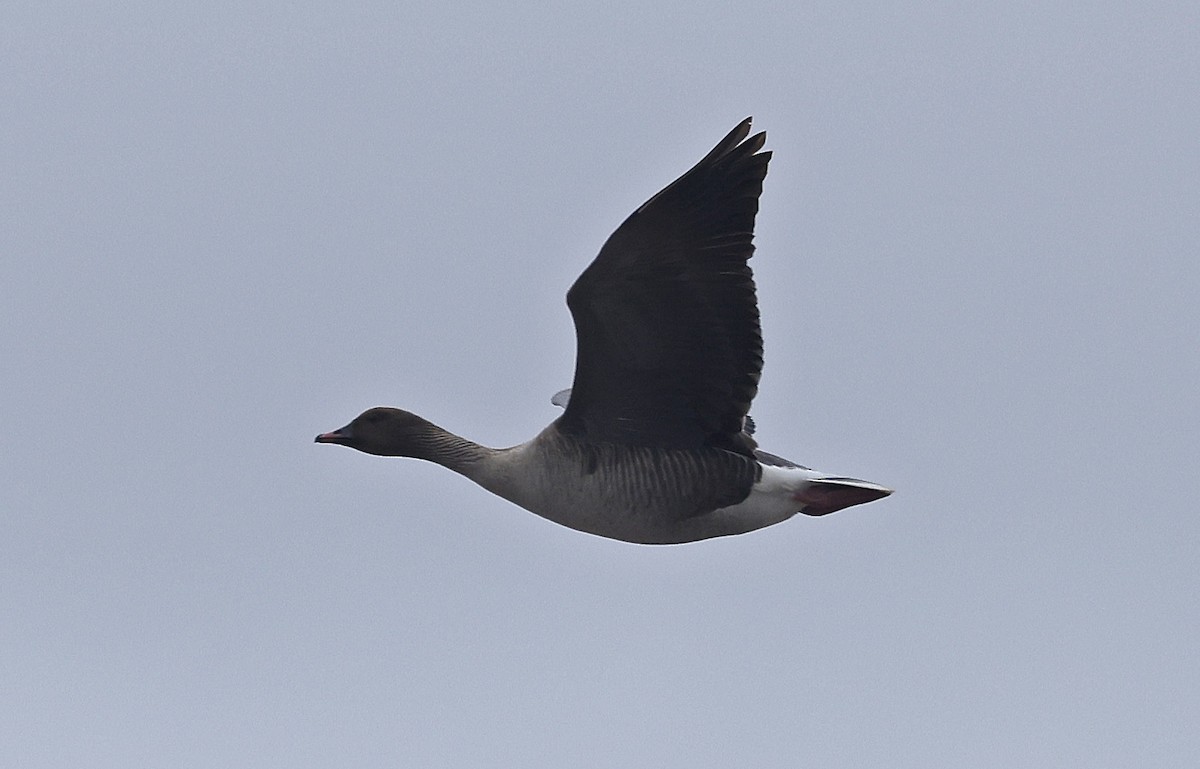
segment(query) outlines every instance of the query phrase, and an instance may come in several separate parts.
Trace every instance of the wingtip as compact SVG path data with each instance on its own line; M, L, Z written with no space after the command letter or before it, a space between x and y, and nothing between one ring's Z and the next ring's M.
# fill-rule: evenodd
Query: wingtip
M748 117L736 124L717 145L718 148L724 148L728 149L738 145L748 136L751 128L752 118Z
M764 146L766 139L766 131L750 136L752 117L747 117L732 129L696 166L699 167L726 157L736 150L738 155L756 153Z

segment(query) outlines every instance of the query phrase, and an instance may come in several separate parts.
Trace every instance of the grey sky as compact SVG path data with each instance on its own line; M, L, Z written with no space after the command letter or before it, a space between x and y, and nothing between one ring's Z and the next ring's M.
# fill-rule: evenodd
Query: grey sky
M819 767L1191 766L1200 752L1200 566L1196 494L1200 320L1200 7L1194 3L806 4L782 3L418 6L405 4L17 2L0 5L0 211L0 425L0 765L28 767L230 766ZM563 294L615 226L748 114L775 152L758 222L756 269L766 342L766 369L754 412L764 447L810 465L894 486L894 497L818 520L797 520L741 537L667 548L630 546L555 527L434 466L314 446L311 438L373 405L399 405L492 446L523 441L556 415L548 397L570 383L575 341Z

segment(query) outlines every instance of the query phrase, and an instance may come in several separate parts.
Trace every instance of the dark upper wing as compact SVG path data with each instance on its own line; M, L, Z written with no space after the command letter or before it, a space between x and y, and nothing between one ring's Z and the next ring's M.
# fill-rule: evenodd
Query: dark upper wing
M616 230L567 294L577 333L576 371L569 405L558 422L560 429L590 441L674 448L717 446L752 455L742 436L743 420L756 393L762 364L762 344L754 282L747 261L751 257L754 222L771 152L759 152L766 140L763 132L747 139L751 119L746 119L693 168L639 208Z

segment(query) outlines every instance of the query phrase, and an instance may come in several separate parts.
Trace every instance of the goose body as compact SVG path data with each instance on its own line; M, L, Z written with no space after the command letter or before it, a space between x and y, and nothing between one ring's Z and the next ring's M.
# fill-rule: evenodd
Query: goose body
M758 450L747 412L757 389L762 363L762 343L753 277L747 262L752 253L753 226L770 153L761 151L766 134L749 137L749 118L727 135L701 162L634 212L614 233L567 294L577 333L576 371L572 388L553 396L565 412L532 440L504 450L484 447L441 428L410 412L384 407L370 409L339 430L316 436L317 442L342 444L371 454L419 458L441 464L515 504L563 526L610 538L645 544L680 543L747 532L784 521L796 514L822 515L889 495L890 489L866 481L821 473Z

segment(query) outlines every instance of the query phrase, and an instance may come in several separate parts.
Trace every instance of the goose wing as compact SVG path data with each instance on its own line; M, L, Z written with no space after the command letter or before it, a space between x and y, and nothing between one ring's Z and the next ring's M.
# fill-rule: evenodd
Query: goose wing
M755 216L771 152L762 152L766 134L749 136L749 118L735 128L693 168L641 206L611 235L599 254L568 291L567 300L577 332L576 369L568 405L557 423L562 431L588 441L680 449L712 446L754 456L743 432L744 419L757 390L762 364L762 343L754 280L747 260L751 257Z

